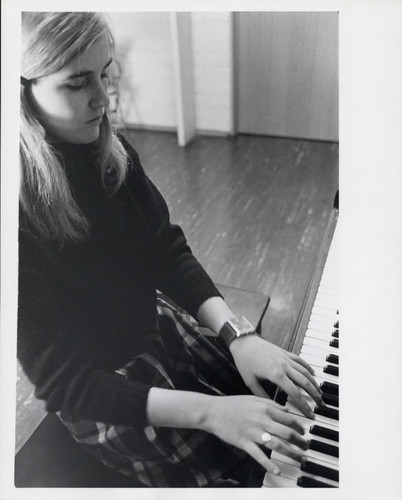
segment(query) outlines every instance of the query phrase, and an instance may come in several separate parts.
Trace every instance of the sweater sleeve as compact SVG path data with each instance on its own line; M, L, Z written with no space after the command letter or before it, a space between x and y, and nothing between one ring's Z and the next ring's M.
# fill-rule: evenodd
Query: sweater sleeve
M195 317L199 306L207 299L214 296L221 296L212 280L192 252L180 226L171 223L168 207L161 194L144 172L137 153L123 137L122 141L129 155L131 166L131 170L127 180L128 188L131 192L133 197L140 205L140 209L143 213L151 233L154 244L157 273L157 282L158 288Z
M39 242L24 232L20 233L18 317L18 333L17 352L19 360L25 372L36 388L36 397L45 400L46 409L51 412L62 411L79 417L117 425L146 426L146 404L149 387L96 367L90 357L90 346L86 345L78 333L71 330L65 311L62 311L55 298L57 285L53 282L51 260Z

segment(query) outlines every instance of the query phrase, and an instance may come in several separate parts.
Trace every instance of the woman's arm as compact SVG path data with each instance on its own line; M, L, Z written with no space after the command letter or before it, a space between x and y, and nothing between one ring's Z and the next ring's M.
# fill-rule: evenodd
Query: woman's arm
M278 474L280 470L268 458L261 448L265 446L271 450L275 450L301 462L303 454L303 450L307 450L307 442L302 437L304 430L295 417L287 412L284 408L269 400L254 396L213 396L192 392L171 390L153 387L149 390L147 405L147 419L151 425L159 427L171 427L188 428L202 430L213 434L225 442L246 452L268 471ZM271 434L271 440L265 444L260 437L267 432Z
M218 334L225 322L236 315L229 307L225 301L220 297L211 297L202 303L197 312L197 319L203 326L207 327L217 334Z
M193 254L184 234L180 226L171 223L169 210L165 200L157 188L145 173L137 153L126 139L121 139L129 155L130 171L126 181L126 186L131 196L133 202L137 207L143 217L148 233L153 241L156 288L165 294L176 303L195 317L199 306L209 298L221 296L211 278Z
M278 385L290 396L297 407L309 418L313 419L314 415L307 402L302 390L306 391L318 405L323 405L320 388L313 377L314 373L312 368L301 358L278 347L257 335L246 335L233 341L229 348L237 368L246 384L254 394L265 398L269 397L261 385L260 381L266 379ZM199 307L197 317L201 324L208 327L218 334L224 323L235 315L221 297L213 297L208 299Z

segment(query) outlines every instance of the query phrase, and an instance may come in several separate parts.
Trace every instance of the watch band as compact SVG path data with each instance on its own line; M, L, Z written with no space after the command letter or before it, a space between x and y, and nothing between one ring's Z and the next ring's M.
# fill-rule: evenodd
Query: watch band
M218 337L224 344L228 348L235 339L245 335L256 334L255 330L251 323L243 316L237 316L232 318L225 322L218 335Z

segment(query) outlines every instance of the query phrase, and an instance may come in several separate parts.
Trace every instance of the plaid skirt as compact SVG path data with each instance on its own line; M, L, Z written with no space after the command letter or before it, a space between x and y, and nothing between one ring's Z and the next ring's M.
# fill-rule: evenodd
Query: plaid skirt
M218 478L231 477L231 471L252 460L244 452L225 443L213 435L199 430L147 426L143 428L106 424L101 422L78 419L64 413L58 413L59 417L77 442L86 450L107 466L135 479L141 484L150 487L200 487L211 486ZM158 329L146 342L143 352L117 371L119 375L146 384L151 387L193 391L214 395L250 394L228 354L217 343L215 338L202 333L197 322L189 315L158 296L157 309Z

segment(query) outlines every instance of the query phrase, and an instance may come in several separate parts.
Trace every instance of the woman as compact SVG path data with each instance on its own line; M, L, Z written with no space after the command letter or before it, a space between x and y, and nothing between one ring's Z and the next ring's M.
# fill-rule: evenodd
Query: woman
M166 203L142 169L137 154L128 142L112 131L108 111L107 79L113 59L113 39L104 18L96 13L23 13L22 20L21 131L21 161L18 356L25 371L36 386L36 395L46 401L47 410L58 414L78 442L101 461L149 486L210 486L223 477L231 477L233 470L249 460L276 474L280 472L263 450L276 450L300 461L307 446L299 421L269 399L259 381L266 378L282 387L306 416L313 416L302 391L306 391L318 404L322 404L321 394L307 363L260 338L249 325L239 338L227 321L236 318L190 250L180 227L171 224ZM226 346L203 337L193 317L218 334ZM159 289L190 314L184 313L161 297Z

